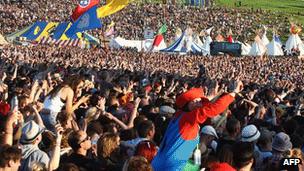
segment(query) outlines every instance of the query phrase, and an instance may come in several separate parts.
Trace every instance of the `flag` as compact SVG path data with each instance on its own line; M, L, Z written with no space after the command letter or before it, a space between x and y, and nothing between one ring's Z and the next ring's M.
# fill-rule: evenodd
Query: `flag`
M25 37L29 40L36 40L44 30L48 24L48 23L43 21L39 21L37 22L30 27L27 31L20 35L20 37Z
M167 30L167 25L165 24L159 29L157 34L164 34Z
M100 2L100 0L80 0L78 5L73 12L73 13L71 17L72 21L75 22L79 17L90 9L94 6L98 5Z
M166 43L165 45L163 34L167 31L167 26L165 23L158 31L157 35L154 40L152 47L153 52L154 51L157 51L163 49L167 48L166 47Z
M97 14L98 18L103 18L110 15L115 13L119 11L128 5L128 4L130 0L108 0L106 5L101 7L97 9Z
M71 25L71 27L64 33L69 37L74 35L78 32L82 32L84 31L102 27L102 23L101 23L100 19L97 18L97 14L96 12L97 6L94 6L80 17L78 18L76 22Z
M114 26L115 24L112 20L111 24L110 24L105 32L104 36L108 37L114 34Z
M162 34L158 34L155 38L152 46L152 51L158 51L166 48L167 47L164 41L164 38Z

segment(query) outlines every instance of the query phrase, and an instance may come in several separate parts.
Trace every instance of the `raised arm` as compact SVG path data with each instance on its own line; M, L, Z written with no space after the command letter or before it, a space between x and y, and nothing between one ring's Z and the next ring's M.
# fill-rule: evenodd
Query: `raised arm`
M63 129L60 125L57 125L55 126L56 130L56 144L52 152L50 159L48 170L51 171L55 170L59 167L60 159L60 154L61 144Z
M225 111L230 104L234 101L234 98L238 92L239 93L242 89L243 85L242 82L238 81L240 82L233 83L234 85L232 89L233 90L232 93L228 93L218 98L215 102L211 102L207 99L202 99L202 107L201 107L194 111L196 115L196 120L200 123L204 122L206 118L206 116L209 117L213 117Z

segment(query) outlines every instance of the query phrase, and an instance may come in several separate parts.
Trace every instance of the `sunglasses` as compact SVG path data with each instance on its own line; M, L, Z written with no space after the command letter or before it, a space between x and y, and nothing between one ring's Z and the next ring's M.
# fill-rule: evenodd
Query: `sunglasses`
M86 141L92 139L88 136L83 140L78 143L80 144Z

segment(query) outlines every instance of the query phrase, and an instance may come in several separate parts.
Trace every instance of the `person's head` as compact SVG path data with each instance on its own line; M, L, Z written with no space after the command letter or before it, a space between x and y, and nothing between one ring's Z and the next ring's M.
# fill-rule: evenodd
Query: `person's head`
M46 131L42 133L42 140L40 144L39 145L40 149L43 151L48 152L52 150L53 150L54 146L55 148L56 142L56 138L53 132L49 131Z
M228 134L233 137L237 137L239 135L241 128L240 121L234 118L232 118L228 120L226 124L226 129Z
M7 170L18 170L19 166L20 166L21 154L21 150L14 146L5 145L1 145L0 148L0 169Z
M63 163L58 169L58 171L79 171L79 170L78 166L72 163Z
M239 169L248 168L249 171L254 161L254 146L252 143L244 142L239 142L235 144L233 148L233 159L235 168Z
M70 87L71 87L74 92L74 96L79 97L81 96L83 87L84 85L84 77L83 77L79 75L73 75L69 76L65 81L64 84L69 86Z
M125 171L151 171L153 170L151 164L149 164L149 162L144 157L140 156L135 156L131 157L129 160L128 159L125 163L122 170Z
M202 106L201 99L202 98L204 97L204 93L202 88L194 88L184 93L177 97L176 101L176 105L178 109L185 111L191 111Z
M139 143L136 148L135 153L135 154L133 155L138 156L136 155L144 157L147 159L150 164L154 157L156 155L158 150L155 144L151 141L143 141Z
M79 75L71 75L67 78L66 78L64 82L60 85L59 85L52 90L49 94L52 98L53 97L58 93L61 88L65 86L69 86L74 92L74 96L76 97L80 97L82 93L82 91L84 84L84 77L83 77Z
M217 153L217 157L220 163L221 161L221 163L224 162L230 164L228 165L233 165L233 153L231 149L233 148L233 146L229 144L227 144L223 145L220 149L218 149Z
M257 143L260 148L264 150L271 150L272 141L274 133L270 132L272 131L267 130L263 130L262 129L261 134L260 138L259 138Z
M138 136L142 138L146 138L150 140L152 140L155 134L155 127L153 122L149 120L145 120L141 122L137 127Z
M148 118L144 115L141 115L137 116L134 120L134 128L137 128L140 123L146 120L148 120Z
M29 121L24 125L22 129L22 133L20 141L20 143L25 145L26 144L30 144L37 145L41 142L42 138L41 134L44 132L44 128L42 128L34 121Z
M87 136L86 132L82 131L83 130L79 130L71 133L68 138L68 143L69 145L73 150L76 153L80 151L86 151L90 149L91 147L91 143L90 138L91 137Z
M260 132L259 131L255 125L249 125L245 126L242 130L241 137L241 141L244 142L253 142L253 143L257 142L257 141L260 136Z
M201 140L206 144L204 145L209 145L214 139L218 139L218 136L215 130L212 126L208 125L207 125L202 128L200 134L201 132Z
M111 133L106 133L101 137L100 137L97 143L97 153L98 157L102 157L105 158L110 156L118 147L120 143L120 138L117 134Z
M272 144L272 148L273 152L283 153L287 151L292 149L292 144L289 137L286 133L282 132L281 132L277 134L276 134L273 140Z

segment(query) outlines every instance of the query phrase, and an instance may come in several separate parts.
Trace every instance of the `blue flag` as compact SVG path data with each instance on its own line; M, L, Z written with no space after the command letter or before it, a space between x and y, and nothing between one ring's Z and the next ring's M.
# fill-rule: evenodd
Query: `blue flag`
M25 37L29 40L34 40L39 37L39 36L44 30L48 24L48 23L43 21L39 21L37 22L30 27L26 32L19 36L21 37Z
M85 13L80 16L76 21L65 33L68 37L70 37L74 35L78 32L82 32L84 31L102 27L102 24L99 18L97 18L97 11L96 13L97 6L95 6L93 7Z
M69 23L68 22L64 22L62 23L61 23L58 25L53 33L53 34L52 38L57 40L60 39L60 38L65 31L68 26Z

